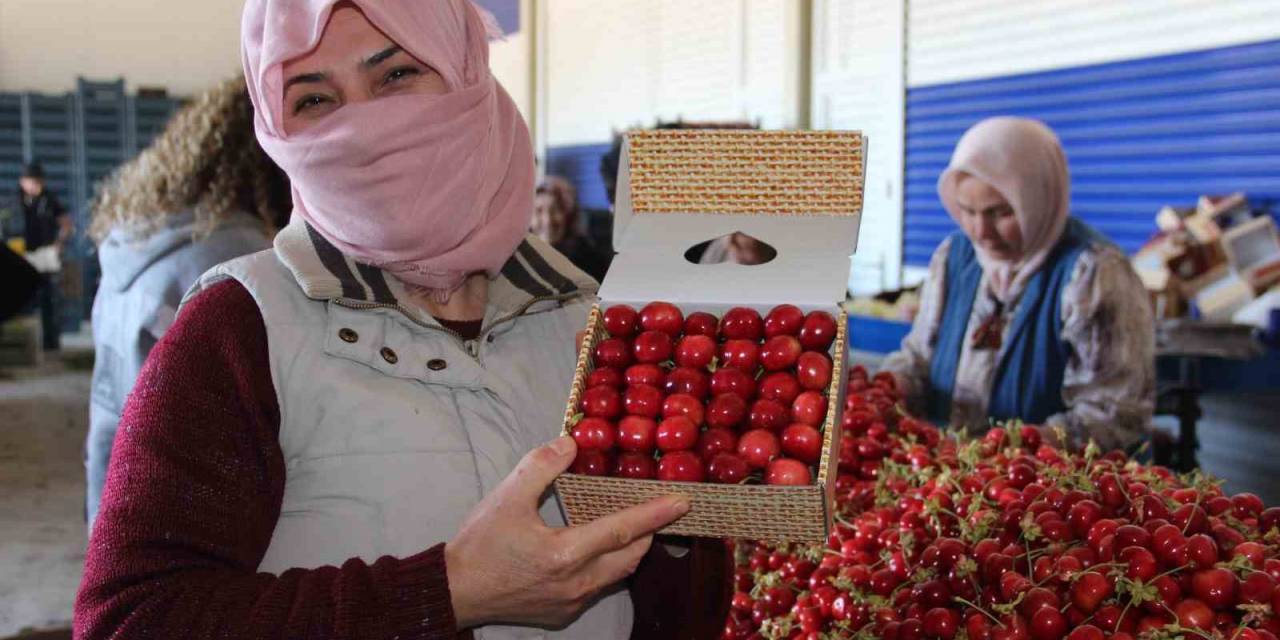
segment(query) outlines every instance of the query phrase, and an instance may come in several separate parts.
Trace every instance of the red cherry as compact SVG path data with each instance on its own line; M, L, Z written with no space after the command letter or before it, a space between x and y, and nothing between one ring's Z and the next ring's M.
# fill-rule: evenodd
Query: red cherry
M822 311L813 311L806 316L798 336L802 346L806 350L825 352L829 351L837 333L837 325L834 317L829 313Z
M1127 564L1125 575L1132 580L1145 582L1150 580L1158 574L1158 564L1153 554L1145 547L1131 546L1122 549L1118 555L1119 560Z
M594 476L606 476L612 468L612 462L604 451L592 449L579 450L571 469L571 473Z
M702 335L688 335L680 339L675 350L675 361L678 366L694 368L705 368L711 363L716 354L716 342L710 337Z
M788 335L795 336L799 333L805 318L804 314L798 307L788 304L783 304L773 308L764 319L764 337L769 338L780 335Z
M1217 610L1221 610L1235 605L1235 599L1238 586L1238 579L1230 570L1221 568L1213 568L1197 571L1191 575L1191 594L1210 607Z
M705 461L711 461L718 453L732 453L736 451L737 443L737 437L735 433L727 429L715 428L710 428L700 434L696 447L697 454Z
M757 399L750 407L747 423L748 429L765 429L776 432L781 430L790 423L790 408L774 400L764 399Z
M684 328L684 318L682 312L675 305L665 302L652 302L641 309L639 316L640 327L644 331L655 331L665 333L668 337L673 339L679 336Z
M663 390L667 395L680 394L688 394L700 400L706 398L710 390L711 377L704 371L688 368L678 367L666 375L663 384Z
M585 384L586 388L590 388L600 386L608 386L616 389L622 387L624 383L624 376L618 369L607 367L602 367L593 370L586 378Z
M764 430L753 430L745 433L739 438L737 452L752 468L763 469L773 459L778 456L781 450L778 438L771 432Z
M832 361L826 354L812 351L808 351L801 354L797 362L796 369L797 380L803 389L818 391L826 391L830 385L832 377Z
M782 432L781 441L781 449L784 454L810 465L816 465L820 459L822 446L822 436L815 427L805 424L797 423L789 426Z
M1239 597L1241 602L1247 604L1269 604L1276 590L1277 581L1265 572L1255 572L1249 574L1239 585Z
M674 416L665 419L658 425L656 433L656 442L658 449L664 452L680 451L692 449L697 443L699 432L698 428L689 419L682 416Z
M635 364L625 370L624 375L625 381L627 385L646 385L656 387L662 387L666 374L661 367L655 364Z
M634 452L624 452L617 457L612 474L617 477L637 479L651 479L655 477L657 465L651 456Z
M1216 542L1209 536L1205 534L1197 534L1188 537L1187 544L1188 559L1196 568L1205 569L1213 567L1219 559L1218 547Z
M1193 598L1188 598L1176 604L1173 611L1177 617L1179 624L1185 627L1207 631L1213 628L1214 616L1213 611L1203 602Z
M1096 626L1089 624L1085 624L1074 629L1067 635L1066 640L1105 640L1106 637L1103 631Z
M959 615L956 611L943 607L936 607L927 611L922 619L923 629L928 636L942 640L951 640L957 633L960 620Z
M608 338L598 343L595 350L594 364L599 368L606 367L624 369L631 364L632 360L631 348L626 341L618 338Z
M721 347L720 354L720 366L738 369L750 375L754 375L759 365L759 356L760 348L758 342L738 339L726 341Z
M1057 609L1050 607L1043 607L1034 612L1031 617L1028 629L1032 640L1059 640L1067 633L1067 620Z
M585 390L581 396L580 408L585 416L601 418L612 420L621 415L623 406L622 397L615 388L607 386L597 386Z
M668 334L658 331L645 331L636 337L633 347L633 354L636 361L642 363L660 363L671 358L673 348L672 339Z
M617 429L613 424L603 418L587 417L578 422L571 430L571 434L580 450L596 450L607 451L613 447L617 439Z
M718 332L718 320L714 315L704 312L696 312L689 314L685 321L684 330L684 335L701 335L716 339Z
M801 391L799 383L792 374L785 372L773 372L765 375L759 382L759 394L762 398L774 400L788 406L792 404Z
M707 469L707 474L712 482L726 484L739 484L750 475L750 467L741 457L733 453L717 453L711 460Z
M1093 613L1102 602L1114 594L1114 585L1109 579L1096 572L1091 571L1080 575L1072 586L1071 591L1072 601L1076 607L1086 613Z
M619 422L617 429L618 433L617 442L619 448L625 451L648 454L653 451L656 441L657 422L651 418L631 415L623 417Z
M727 393L716 396L706 407L706 421L708 426L714 428L735 429L746 419L748 408L746 403L739 395L732 393Z
M615 305L604 312L603 321L604 327L611 337L626 339L636 335L639 322L639 313L633 308L627 305Z
M676 415L682 415L688 418L697 426L701 426L704 421L705 411L701 402L689 394L674 394L667 397L663 404L662 414L664 418Z
M802 462L788 458L778 458L768 463L765 473L765 483L771 485L787 485L798 486L811 484L812 480L809 468Z
M779 371L791 368L795 366L803 350L798 339L789 335L778 335L766 340L760 351L760 362L766 371Z
M663 405L662 393L658 389L645 385L635 385L627 388L623 397L624 410L627 415L640 416L648 418L655 418L661 414Z
M712 374L710 383L711 393L715 396L727 394L734 394L748 402L754 399L756 392L756 381L751 377L738 369L722 368Z
M658 463L657 479L661 481L703 482L705 477L704 466L696 454L690 451L673 451L662 456Z
M720 321L719 330L721 338L725 340L740 339L755 341L759 341L763 334L763 321L759 313L752 309L743 307L735 307L726 312Z
M792 419L796 422L810 425L816 427L822 425L825 420L827 412L827 399L818 391L805 391L797 396L793 402L791 411Z

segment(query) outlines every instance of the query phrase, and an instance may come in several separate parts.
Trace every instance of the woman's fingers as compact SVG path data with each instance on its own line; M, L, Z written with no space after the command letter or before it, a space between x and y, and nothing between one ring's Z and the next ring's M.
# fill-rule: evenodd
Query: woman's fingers
M570 436L562 436L531 451L523 457L517 466L493 492L500 495L499 502L514 501L514 504L529 508L531 512L536 512L538 503L548 486L571 465L576 454L576 443Z
M587 524L562 530L561 534L567 538L569 557L578 559L584 563L599 556L625 548L641 538L653 533L686 514L689 509L688 498L673 495L663 497L605 516Z
M647 534L635 540L621 549L604 554L594 560L588 570L594 584L598 585L597 589L602 589L619 581L632 574L652 544L653 534Z

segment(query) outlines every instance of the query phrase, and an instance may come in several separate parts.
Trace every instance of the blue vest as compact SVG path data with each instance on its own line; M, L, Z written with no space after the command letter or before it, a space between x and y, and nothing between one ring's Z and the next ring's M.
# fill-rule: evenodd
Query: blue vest
M1040 424L1047 418L1066 409L1061 393L1065 369L1071 353L1071 346L1062 340L1062 295L1081 252L1097 243L1110 243L1082 221L1071 217L1061 238L1037 273L1030 279L1016 307L997 362L988 408L988 415L997 420L1019 419ZM934 356L931 364L928 406L930 418L941 425L949 422L957 369L969 319L983 272L971 242L962 232L952 234L946 270L946 289L941 323L935 341Z

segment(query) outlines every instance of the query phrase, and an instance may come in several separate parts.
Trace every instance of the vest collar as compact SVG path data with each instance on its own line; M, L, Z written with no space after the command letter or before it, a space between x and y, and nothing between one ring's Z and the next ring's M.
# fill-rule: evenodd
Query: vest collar
M318 300L333 300L413 309L414 305L400 304L407 296L405 285L379 268L357 262L342 253L300 218L294 218L274 239L274 249L278 258L289 270L306 296ZM504 265L498 275L490 280L488 317L518 312L530 313L557 306L565 300L583 295L594 295L598 288L597 283L544 241L528 234Z

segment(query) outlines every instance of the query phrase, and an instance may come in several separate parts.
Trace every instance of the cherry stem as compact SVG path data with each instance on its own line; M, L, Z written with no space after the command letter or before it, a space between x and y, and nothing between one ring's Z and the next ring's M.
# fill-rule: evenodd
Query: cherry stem
M1113 634L1119 632L1120 627L1123 622L1125 616L1130 608L1132 607L1133 601L1131 598L1126 604L1121 613L1118 617L1117 622L1113 630Z
M953 599L974 609L985 615L1002 628L1004 627L1003 623L991 613L984 608L960 596L954 596Z

